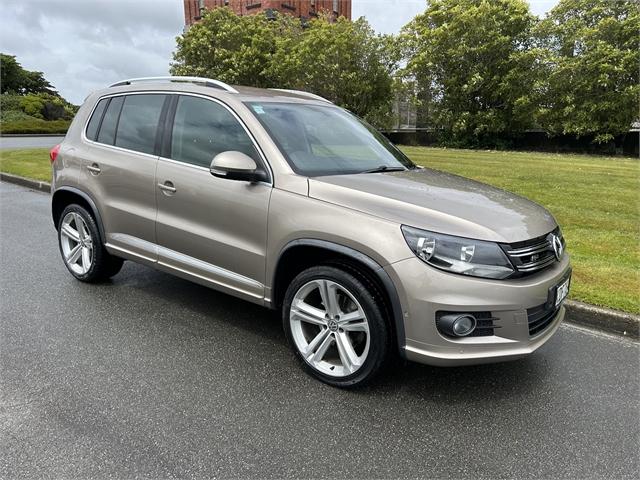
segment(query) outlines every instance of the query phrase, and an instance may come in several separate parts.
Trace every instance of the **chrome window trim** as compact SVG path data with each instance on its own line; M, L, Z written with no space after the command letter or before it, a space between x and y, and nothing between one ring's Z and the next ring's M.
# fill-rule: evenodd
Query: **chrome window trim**
M86 135L86 130L98 104L102 99L131 95L153 94L172 95L180 95L197 97L217 103L229 111L232 115L239 123L248 135L266 168L269 175L269 182L258 182L274 186L274 174L272 168L256 138L238 114L228 105L219 99L206 95L189 92L171 91L154 90L152 91L142 91L122 92L107 94L100 97L96 100L90 113L85 120L81 133L81 139L88 144L108 149L112 149L127 153L132 153L166 161L170 161L183 165L191 166L209 171L207 168L192 164L159 156L102 143L89 139Z

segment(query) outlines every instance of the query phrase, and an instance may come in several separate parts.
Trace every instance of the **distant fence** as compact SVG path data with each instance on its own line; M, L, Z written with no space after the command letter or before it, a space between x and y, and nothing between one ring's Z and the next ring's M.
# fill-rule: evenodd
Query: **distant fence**
M515 137L503 138L497 138L495 143L504 146L509 149L518 150L548 152L581 153L605 155L624 155L638 158L640 154L640 132L635 130L619 136L614 141L598 144L593 142L593 137L586 136L578 137L571 135L562 135L550 137L543 131L529 131ZM399 129L383 133L395 144L422 146L439 146L438 132L428 129L403 130Z

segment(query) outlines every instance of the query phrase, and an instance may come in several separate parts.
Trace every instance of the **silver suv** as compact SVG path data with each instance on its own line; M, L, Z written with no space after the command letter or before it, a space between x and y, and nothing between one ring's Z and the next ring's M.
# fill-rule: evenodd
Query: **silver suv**
M571 270L560 229L551 214L529 200L474 181L414 165L405 155L365 122L322 98L305 92L230 86L215 80L183 76L126 80L90 95L76 116L63 143L53 149L52 213L65 266L76 279L92 283L116 275L126 258L282 312L283 331L302 365L315 377L333 386L350 387L369 381L394 356L432 365L451 366L516 359L534 351L553 336L564 316L563 301L568 292Z

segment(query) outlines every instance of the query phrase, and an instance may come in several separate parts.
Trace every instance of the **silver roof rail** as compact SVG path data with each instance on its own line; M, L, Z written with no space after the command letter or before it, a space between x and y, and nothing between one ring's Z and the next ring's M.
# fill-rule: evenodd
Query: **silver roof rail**
M141 83L158 81L181 82L186 82L200 84L207 86L224 90L231 93L239 93L238 91L229 85L223 82L218 80L200 77L182 76L159 76L157 77L146 77L127 79L110 85L109 88L114 87L128 85L135 83Z
M334 103L325 98L315 94L309 92L297 90L287 89L272 88L269 90L279 91L287 93L290 93L299 95L333 104Z

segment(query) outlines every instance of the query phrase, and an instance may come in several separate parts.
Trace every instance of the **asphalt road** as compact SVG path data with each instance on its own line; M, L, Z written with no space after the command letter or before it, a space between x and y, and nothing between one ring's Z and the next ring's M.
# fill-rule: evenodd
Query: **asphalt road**
M316 477L593 478L630 478L639 472L639 344L566 326L533 356L513 363L443 370L412 364L397 369L366 390L350 392L329 388L301 372L284 342L277 318L264 309L129 262L112 283L95 286L78 283L66 271L59 256L48 208L49 196L0 182L0 478L33 478Z
M32 148L50 148L61 142L64 138L64 135L60 136L49 136L35 137L31 136L17 137L5 137L7 136L0 137L0 149L9 149Z

